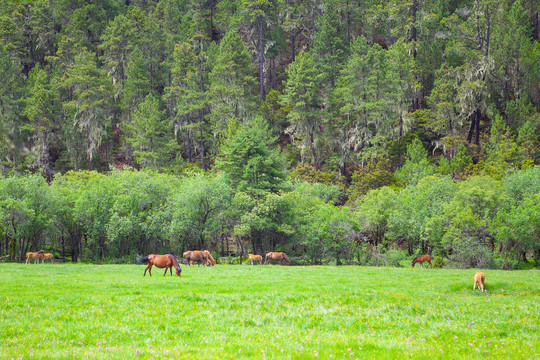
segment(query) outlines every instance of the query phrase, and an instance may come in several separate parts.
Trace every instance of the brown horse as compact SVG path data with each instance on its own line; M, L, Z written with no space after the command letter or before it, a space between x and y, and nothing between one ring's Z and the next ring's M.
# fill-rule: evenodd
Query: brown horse
M485 277L483 273L481 272L476 272L474 276L474 279L473 292L476 288L477 283L479 288L483 293L484 291L484 285Z
M208 250L203 250L203 251L207 256L207 260L206 265L209 266L214 266L216 262L215 263L215 259L212 256Z
M284 252L270 252L266 254L265 259L265 265L272 262L273 261L280 261L281 265L283 265L284 260L289 266L290 262L287 256Z
M198 266L202 265L200 264L207 265L208 260L208 256L202 251L194 250L196 251L187 251L183 253L183 257L186 261L189 266L191 266L193 261L194 262L198 262Z
M39 261L43 253L44 253L43 250L41 250L37 252L27 252L26 255L26 263L27 265L32 258L35 262L35 264L39 263Z
M45 253L41 254L41 256L42 262L43 264L45 259L50 260L51 264L53 264L53 254L51 253Z
M172 267L176 268L176 273L177 277L181 277L181 269L175 256L171 254L159 255L151 254L143 258L139 256L136 259L139 264L148 263L143 276L145 276L147 271L148 271L151 277L151 269L153 265L159 268L165 268L164 277L169 269L172 277Z
M413 260L412 264L412 268L414 268L415 264L418 263L423 267L423 263L426 262L428 262L432 269L431 259L432 261L432 256L430 255L419 255Z
M252 266L254 261L259 261L259 264L262 265L262 256L260 255L248 254L249 258L250 262L251 260L251 264Z

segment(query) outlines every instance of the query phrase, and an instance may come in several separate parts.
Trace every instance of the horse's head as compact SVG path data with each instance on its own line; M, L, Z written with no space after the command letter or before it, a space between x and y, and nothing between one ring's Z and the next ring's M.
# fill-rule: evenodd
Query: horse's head
M181 271L182 271L179 265L176 266L176 271L177 277L181 277Z

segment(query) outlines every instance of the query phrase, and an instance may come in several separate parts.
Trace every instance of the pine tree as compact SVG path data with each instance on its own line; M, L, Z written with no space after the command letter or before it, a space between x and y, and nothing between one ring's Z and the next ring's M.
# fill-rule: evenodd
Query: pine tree
M290 124L286 131L301 142L302 155L305 156L307 151L311 154L313 164L317 170L319 169L318 146L322 134L323 106L323 98L322 79L324 75L317 65L315 51L309 51L299 54L295 62L291 64L287 70L288 79L286 85L283 100L284 104L288 106L290 110L288 116Z
M49 147L54 138L54 133L58 126L59 115L58 110L57 95L55 87L51 85L51 80L49 76L41 66L37 65L30 73L28 84L28 94L25 101L24 115L28 118L29 123L25 128L29 130L32 135L33 141L32 150L36 152L36 165L41 172L46 173L50 173Z
M109 102L112 91L109 80L105 76L104 72L97 67L95 56L83 47L75 58L75 62L68 67L63 80L64 87L69 89L72 94L71 100L63 103L64 107L68 115L68 120L73 118L73 127L85 138L88 167L90 171L92 168L92 160L93 156L100 144L106 129L109 124L109 120L107 110L110 105Z
M224 142L220 148L220 155L216 162L216 167L224 173L237 191L244 191L253 196L263 196L269 193L276 193L283 188L286 175L284 161L275 145L275 138L271 136L271 129L262 118L258 117L253 120L240 126L238 130Z
M210 117L214 124L214 135L219 136L223 133L231 121L243 122L253 111L255 103L253 94L254 82L250 56L236 31L231 30L225 35L220 44L219 51L216 57L214 66L209 76L210 82L210 96L211 112Z
M173 134L173 130L170 123L165 117L162 110L160 110L160 103L159 98L150 93L133 113L132 122L128 122L125 127L126 136L126 140L133 146L134 154L138 164L143 168L151 168L158 169L161 167L167 167L175 158L175 151L177 147Z

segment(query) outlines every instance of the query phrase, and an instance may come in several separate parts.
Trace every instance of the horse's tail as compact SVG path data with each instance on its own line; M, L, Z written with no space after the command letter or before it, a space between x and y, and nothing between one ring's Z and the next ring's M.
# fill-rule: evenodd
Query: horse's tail
M149 259L148 256L145 256L144 258L137 254L136 257L136 262L139 264L145 264L147 263Z

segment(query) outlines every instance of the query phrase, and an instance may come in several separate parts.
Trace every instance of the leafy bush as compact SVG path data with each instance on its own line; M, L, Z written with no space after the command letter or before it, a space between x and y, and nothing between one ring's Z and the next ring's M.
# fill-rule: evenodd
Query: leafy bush
M449 268L457 268L461 269L474 268L484 268L491 269L496 267L495 261L493 255L490 250L476 239L472 238L465 238L454 247L454 251L450 258L448 265Z
M439 257L435 258L432 264L433 264L433 268L443 268L445 264L444 263L444 259L442 257Z

